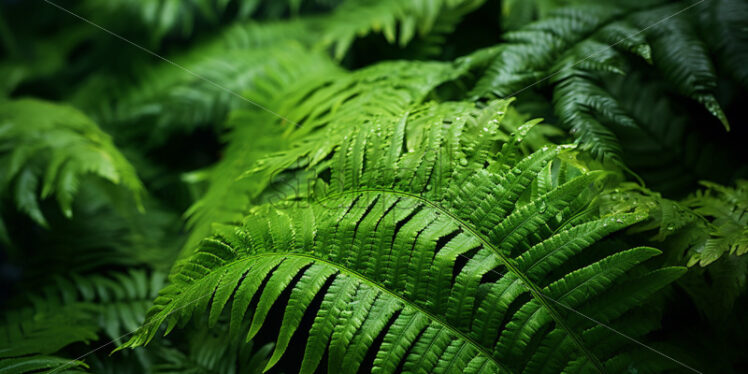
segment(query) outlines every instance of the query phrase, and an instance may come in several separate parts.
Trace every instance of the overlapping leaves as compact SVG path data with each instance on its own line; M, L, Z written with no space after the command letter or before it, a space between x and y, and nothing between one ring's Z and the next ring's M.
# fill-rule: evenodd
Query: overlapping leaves
M585 250L594 242L643 218L633 213L600 218L587 209L592 186L600 175L566 168L560 173L555 158L565 147L546 147L526 157L517 157L517 137L502 144L496 140L506 102L481 110L463 102L421 106L406 115L374 118L340 135L338 147L312 158L303 168L314 172L309 194L277 197L253 208L242 224L225 226L215 238L206 240L196 252L171 275L172 284L159 295L143 329L124 346L139 346L153 339L161 323L168 322L167 331L196 315L206 315L211 326L226 314L232 334L251 340L276 308L285 310L270 368L279 361L306 313L314 314L300 371L313 373L326 354L329 372L372 365L374 372L393 372L398 369L428 372L521 372L529 370L572 371L605 370L617 371L639 357L625 339L611 336L604 328L565 309L573 308L639 336L655 325L639 321L637 330L625 327L633 316L631 309L683 273L679 268L649 268L644 262L660 252L649 247L598 252ZM520 129L520 137L530 129L529 125ZM279 297L289 291L288 299Z
M659 132L664 124L655 125L641 121L622 103L621 95L629 95L605 84L615 75L627 75L640 70L658 71L657 79L667 83L669 89L700 103L729 129L728 121L716 99L717 77L713 61L701 34L710 35L712 29L699 31L701 24L696 14L725 4L705 4L700 9L694 4L653 0L640 2L622 1L611 2L584 2L580 5L559 8L543 19L507 33L505 37L509 43L478 53L481 58L465 59L468 64L487 64L484 73L472 92L476 96L494 96L505 97L546 86L553 87L553 106L562 126L569 130L580 143L598 157L621 161L632 146L623 142L620 137L632 128L641 132ZM664 151L663 157L675 156Z

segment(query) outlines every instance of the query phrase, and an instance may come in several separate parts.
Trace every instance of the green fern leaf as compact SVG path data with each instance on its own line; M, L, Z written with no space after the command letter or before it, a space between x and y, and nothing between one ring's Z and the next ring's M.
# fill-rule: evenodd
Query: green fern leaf
M444 1L425 0L407 1L379 1L358 0L346 2L327 16L290 21L239 24L184 54L170 58L170 62L133 69L133 73L137 78L135 83L104 75L94 76L72 99L77 105L97 112L97 121L115 126L118 130L136 137L148 136L152 145L162 145L172 134L191 131L200 125L220 124L231 110L256 106L266 108L281 91L292 92L287 86L306 77L332 77L337 75L336 68L324 54L310 53L308 49L323 50L333 46L335 57L342 58L353 40L371 31L382 30L388 35L395 35L395 26L400 25L400 44L405 45L413 38L417 27L419 35L426 35L436 28L444 32L449 31L464 14L481 4L482 0ZM312 81L309 87L294 85L306 89L317 87ZM288 117L285 111L279 109L274 111Z
M683 5L657 1L635 4L624 0L610 4L587 3L583 5L558 8L545 18L505 34L509 44L487 51L478 51L479 57L465 59L472 70L485 70L472 91L473 97L506 97L522 93L529 89L546 86L553 87L553 105L563 127L570 130L577 140L599 158L608 158L620 162L624 153L618 135L623 129L640 127L603 82L609 81L611 74L630 75L637 61L628 56L636 55L660 70L665 81L683 95L699 102L729 130L729 123L716 98L717 78L711 57L704 43L695 31L698 23L692 15L679 13ZM491 58L483 55L493 56L493 62L487 65L485 61Z
M310 53L296 42L280 42L274 38L272 46L263 47L261 37L249 34L249 39L240 39L235 47L231 43L232 38L239 38L238 32L246 29L235 29L218 43L210 44L204 48L195 50L189 55L174 60L183 70L166 63L140 71L137 85L125 84L126 90L111 97L114 104L111 108L104 107L98 111L102 122L114 125L116 129L128 137L136 139L146 137L148 147L162 145L173 134L193 132L199 126L221 124L231 110L241 108L263 108L268 105L266 101L276 96L281 89L307 75L321 75L334 74L336 68L325 56ZM92 99L101 104L97 90L81 92L78 102L84 102Z
M668 81L675 85L681 93L700 102L716 117L721 121L725 128L729 131L729 124L725 115L715 97L716 84L717 78L708 52L703 42L699 39L689 18L677 13L683 8L679 3L668 6L664 6L648 11L633 15L634 22L642 29L648 26L647 34L652 50L652 59L655 66L659 67ZM665 22L658 22L668 17Z
M391 62L379 64L350 73L340 72L302 79L276 94L277 101L267 105L277 113L284 113L284 118L277 118L270 113L254 110L236 111L228 122L233 131L227 137L230 141L223 159L211 173L211 183L205 195L187 211L191 234L185 246L186 253L192 252L200 240L209 234L213 223L237 222L243 217L252 202L266 198L258 196L260 191L267 189L286 198L307 193L312 189L303 183L310 178L295 177L298 182L285 181L286 189L275 183L268 188L271 178L288 167L303 167L307 161L316 159L336 146L340 137L331 137L325 134L340 131L361 116L388 117L404 113L408 107L422 102L432 95L437 86L457 76L459 70L446 63ZM303 143L302 149L314 152L302 156L293 153L267 160L262 160L268 154L282 151L299 141ZM263 170L251 178L244 177L244 173L255 168ZM311 134L322 134L316 144L303 137Z
M341 6L337 8L321 23L324 30L317 45L324 48L332 47L334 57L339 60L343 58L355 38L365 36L371 32L381 32L389 43L398 43L402 48L406 45L416 36L423 37L431 33L443 34L451 32L464 15L480 6L485 1L481 0L412 0L405 1L397 0L376 1L367 0L345 1Z
M590 203L589 187L600 175L591 172L551 184L548 192L529 198L534 179L564 148L545 148L517 162L506 171L492 172L499 144L495 139L503 113L488 115L478 109L458 111L459 103L446 103L400 118L382 119L340 135L337 146L305 167L318 171L312 194L303 200L283 199L254 207L241 225L221 227L217 238L209 239L185 262L173 270L172 283L159 294L143 328L121 348L139 346L151 340L165 321L168 331L195 315L206 315L213 321L226 312L233 333L251 339L275 308L285 309L277 347L267 367L272 367L283 354L303 315L314 315L300 372L315 372L327 351L329 369L357 370L369 350L376 349L372 372L393 372L401 365L416 365L427 372L495 372L499 370L519 372L540 362L553 362L560 368L589 365L602 371L616 353L604 344L589 344L595 325L562 307L582 309L604 323L613 323L644 299L682 274L682 268L663 268L649 274L643 262L660 252L647 247L594 255L584 251L592 242L641 220L642 216L626 214L607 217L578 216ZM277 296L287 289L292 293L287 305L277 305ZM311 299L322 297L322 304L312 309ZM371 346L376 338L383 339L380 347ZM587 260L571 265L570 258L583 259Z
M702 247L697 249L689 263L698 263L703 267L725 255L732 254L739 256L748 253L748 182L744 180L738 180L735 189L708 182L701 182L707 189L686 200L686 204L702 215L709 218L711 222L710 238L708 238Z
M138 206L144 189L132 166L117 149L108 135L100 130L90 119L74 108L31 99L0 102L0 148L2 152L0 162L5 171L1 189L5 191L12 188L17 207L41 225L47 226L38 204L37 197L45 198L55 193L61 209L66 216L70 217L73 198L78 190L81 178L85 175L91 174L131 191Z
M180 338L186 340L190 344L184 349L163 345L155 345L153 352L157 362L153 366L154 372L159 374L182 373L204 374L211 373L223 373L232 374L243 373L258 374L262 373L268 358L273 348L272 342L256 348L252 342L244 343L243 339L236 341L230 339L225 327L220 325L215 327L198 329L191 331Z
M7 358L33 354L48 354L53 353L70 344L77 342L88 342L96 339L96 326L92 322L95 308L88 304L81 304L62 309L52 307L49 305L38 308L25 308L6 312L3 316L3 322L0 326L0 357Z

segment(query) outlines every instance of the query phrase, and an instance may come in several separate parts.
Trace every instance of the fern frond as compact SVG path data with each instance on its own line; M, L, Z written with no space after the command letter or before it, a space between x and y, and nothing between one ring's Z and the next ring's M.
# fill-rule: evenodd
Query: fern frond
M104 108L100 112L101 121L116 125L119 131L132 136L147 136L151 146L163 144L172 134L190 132L200 125L219 125L232 109L268 105L265 101L273 97L286 85L308 74L319 75L331 74L337 68L323 55L310 53L298 44L291 42L285 43L276 41L273 46L263 47L259 45L233 49L216 49L218 57L208 52L214 47L210 45L198 53L175 61L189 71L165 64L141 71L138 84L113 99L113 109ZM257 39L248 39L241 42L255 43ZM235 31L229 35L233 38L237 38Z
M660 194L631 183L624 183L614 190L603 195L601 207L604 213L640 212L649 216L650 222L637 226L636 231L659 230L653 239L662 241L681 230L685 231L685 242L678 244L678 250L687 254L686 259L688 266L699 264L704 267L724 256L731 255L741 256L748 252L748 184L743 180L737 180L735 188L726 187L712 182L701 182L708 189L696 193L679 202L663 198Z
M701 103L729 130L729 124L725 115L715 97L717 85L717 79L712 62L705 44L698 36L692 19L677 13L684 7L680 4L672 4L637 13L631 16L640 29L650 26L647 30L647 37L651 47L653 64L662 71L666 79L672 84L683 94ZM666 22L657 22L666 18Z
M215 26L222 22L230 20L238 21L247 20L254 16L259 16L265 18L277 18L282 16L286 13L297 14L303 6L312 6L323 10L329 7L329 1L311 1L297 0L269 1L253 0L245 1L223 0L218 1L212 0L150 0L146 1L120 0L114 0L105 2L93 1L84 1L79 6L83 14L90 14L97 23L106 25L112 29L131 34L134 28L133 23L139 23L139 32L145 31L150 43L156 47L166 37L189 37L201 26L210 25Z
M87 343L99 340L98 335L101 331L114 342L121 343L123 333L134 331L142 322L152 299L162 287L166 275L158 273L148 274L144 271L132 270L126 273L114 272L107 275L56 277L55 284L24 297L25 307L5 311L0 329L0 369L10 373L25 373L45 369L53 369L57 372L76 372L89 366L84 361L59 358L61 350L76 343Z
M233 374L240 373L262 374L273 349L273 344L269 343L256 348L253 342L246 343L241 339L231 341L228 335L228 329L221 326L215 326L211 328L202 328L190 333L187 338L189 345L184 351L172 347L156 346L155 352L159 358L153 368L155 373L163 374L174 373L192 373L196 374L219 373Z
M664 198L659 194L632 183L624 183L602 195L599 200L603 214L615 214L637 212L648 215L647 219L629 229L630 233L657 233L651 238L668 253L668 262L695 267L678 283L688 294L698 309L713 323L719 323L729 316L740 296L744 293L748 279L746 249L748 234L745 218L748 198L745 194L746 183L740 179L734 189L709 182L702 182L707 188L679 202Z
M485 0L387 0L383 1L363 0L354 0L345 2L331 13L322 23L324 28L318 45L325 48L332 47L334 57L339 60L343 58L355 38L365 36L372 32L382 33L386 40L391 44L398 43L402 48L406 45L416 36L423 37L431 33L445 34L451 31L462 18L466 14L480 6Z
M114 342L119 342L123 334L135 330L144 318L145 312L150 305L152 299L163 286L165 279L165 274L156 272L150 273L140 270L131 270L127 272L115 272L105 275L96 275L84 277L74 275L68 278L59 278L54 287L47 287L43 293L44 297L32 296L32 302L37 308L57 302L63 306L72 303L82 303L94 305L97 311L97 324Z
M95 308L86 304L82 304L60 309L47 305L40 308L25 308L4 312L1 318L0 327L0 371L7 373L30 373L53 369L63 372L77 373L82 372L88 367L84 362L51 355L69 345L81 342L86 343L97 340L97 326L92 323L95 313Z
M207 176L209 183L205 192L185 213L190 234L181 253L188 253L194 250L200 240L210 234L214 223L239 222L246 212L254 195L263 185L263 181L250 178L240 178L247 170L251 170L259 160L269 153L276 152L286 147L288 141L281 136L284 128L275 122L278 120L268 113L256 111L235 111L228 120L232 129L227 138L231 139L225 150L225 157L209 170Z
M84 175L91 174L131 191L138 206L144 189L132 166L117 149L108 135L82 113L70 107L32 99L0 102L0 162L3 172L2 190L4 195L11 193L19 210L27 214L37 223L46 227L46 221L39 207L38 199L55 195L62 211L68 217L72 216L72 202Z
M721 257L730 254L741 256L748 253L748 181L738 180L735 188L726 187L710 182L701 182L707 189L703 191L699 191L692 197L686 200L686 204L702 215L710 219L711 223L710 237L706 241L702 248L697 248L689 263L698 263L702 266L706 266Z
M494 51L494 60L485 70L472 92L475 97L497 96L505 97L521 93L528 89L549 86L553 88L553 104L562 126L570 130L576 139L598 157L621 161L624 154L618 134L622 129L641 127L603 82L609 81L611 74L629 75L641 59L659 70L671 89L699 102L729 130L728 121L716 99L717 79L712 60L705 44L697 33L698 22L692 14L678 13L685 5L658 1L637 3L624 1L610 3L586 2L582 5L562 7L550 13L547 17L504 35L509 43ZM480 69L484 59L476 59L474 69Z
M563 8L553 13L549 18L530 24L519 30L507 33L505 37L510 43L503 48L476 85L472 93L477 96L483 96L491 93L499 97L510 96L515 92L555 72L550 70L560 58L577 44L589 39L595 40L596 32L619 17L623 10L613 5L600 4L581 7Z
M11 314L4 327L7 331L40 331L34 334L47 339L46 335L54 335L66 341L79 341L96 338L95 333L101 330L114 341L119 341L123 333L135 330L142 322L152 299L163 286L165 274L157 272L148 273L142 270L132 270L125 272L114 272L104 275L95 275L85 276L74 274L66 277L56 276L53 285L49 285L37 292L32 292L24 298L30 307L22 309L22 313L31 313L38 316L33 318L17 319ZM6 343L17 347L12 350L15 354L28 353L16 351L26 343L32 351L38 343L27 337L21 337L9 334ZM25 319L45 322L34 329L16 327L18 320L22 324ZM64 345L57 344L47 350L33 352L38 353L54 353ZM56 314L63 317L76 318L77 324L57 320ZM83 329L77 333L58 331L58 329ZM52 318L47 324L47 312ZM69 336L73 336L76 340L70 340Z
M268 184L271 178L288 167L301 167L311 158L333 149L339 142L339 137L327 135L343 131L362 116L374 118L400 116L410 107L422 102L432 95L437 86L457 76L460 71L448 63L402 61L382 63L352 72L341 72L301 79L276 95L277 101L268 105L277 113L284 113L284 118L278 118L268 113L255 110L235 112L229 123L233 130L228 136L229 142L224 158L211 172L210 185L204 196L187 211L191 233L185 247L185 251L192 251L199 241L210 233L211 224L237 222L246 214L249 205ZM301 149L316 148L314 154L299 156L296 152L259 164L267 154L282 151L296 143L304 143ZM307 187L300 184L281 194L288 196L308 191ZM247 171L260 167L264 171L250 178L242 177ZM321 134L313 142L304 138L310 134Z
M56 308L57 304L51 303L33 308L25 308L3 312L3 322L0 326L0 355L2 359L33 354L40 354L44 355L54 353L66 346L78 342L87 342L96 340L98 327L92 322L96 308L89 304L70 305L66 308Z
M704 3L699 9L700 31L706 38L708 47L718 53L720 66L725 68L733 78L740 82L744 88L748 86L748 69L742 61L748 60L748 39L744 32L748 26L748 5L744 1L734 0L717 0Z
M276 308L285 309L276 347L267 368L273 367L284 353L305 314L314 315L300 371L304 373L315 372L325 354L329 371L357 371L369 351L373 354L373 371L394 372L399 367L438 372L521 372L538 364L555 371L589 365L602 371L610 360L627 351L625 340L604 341L608 331L560 307L560 303L606 323L614 323L636 305L682 274L682 268L649 269L642 263L660 252L649 247L595 254L585 251L590 244L643 218L639 215L626 214L607 217L580 215L590 202L590 186L600 175L590 172L570 178L553 177L547 192L532 196L531 186L538 175L564 148L551 146L506 165L495 165L500 144L495 139L503 111L466 110L463 103L446 103L394 118L363 123L339 135L340 143L311 160L304 168L314 172L312 192L305 198L280 199L254 207L241 225L223 227L218 237L204 241L199 249L171 275L172 283L161 292L142 329L122 348L143 345L154 337L162 323L167 322L167 332L194 315L206 316L210 327L227 314L232 335L251 340ZM274 306L283 292L291 292L287 304ZM501 158L510 160L515 149L509 146ZM637 336L647 332L625 330Z
M300 139L320 129L327 129L332 124L339 128L346 128L357 118L371 118L381 116L401 115L410 105L423 102L432 95L438 86L455 79L461 75L462 71L451 63L407 61L393 61L373 65L344 75L316 77L312 82L305 82L300 86L290 87L289 92L278 105L279 110L296 123L296 128L290 130L294 139Z
M92 79L73 99L80 107L95 109L101 122L127 127L136 125L147 130L153 144L161 144L174 132L188 132L200 125L221 123L231 109L251 107L253 102L263 106L289 83L308 76L327 77L336 75L335 66L322 54L309 53L309 49L325 49L334 45L336 57L341 58L355 38L366 34L371 30L383 30L386 36L398 34L402 45L410 41L418 29L418 35L428 34L434 28L450 30L462 15L480 5L483 0L443 1L426 0L402 1L379 1L357 0L347 2L331 13L323 16L279 22L249 23L234 26L200 46L171 60L188 71L164 63L135 70L136 84L126 81L113 81L105 76ZM399 23L400 33L394 30Z
M631 121L625 122L600 115L617 135L623 151L622 160L642 177L651 188L661 192L667 196L682 197L702 178L731 178L710 166L711 162L723 162L727 165L732 165L736 160L725 152L720 140L707 137L709 131L700 126L700 122L691 120L682 106L668 99L668 87L658 82L650 82L648 76L637 74L630 75L609 80L606 86L611 99L610 110L621 110ZM621 123L631 123L624 127Z

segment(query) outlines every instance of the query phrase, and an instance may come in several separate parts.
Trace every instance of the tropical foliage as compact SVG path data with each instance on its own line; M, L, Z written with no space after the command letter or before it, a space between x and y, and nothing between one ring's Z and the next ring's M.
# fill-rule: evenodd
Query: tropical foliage
M742 0L522 0L318 0L270 1L248 0L134 0L49 2L5 2L0 15L0 241L1 253L0 372L291 373L739 373L745 370L748 258L748 154L743 152L747 117L740 98L748 94L748 3Z

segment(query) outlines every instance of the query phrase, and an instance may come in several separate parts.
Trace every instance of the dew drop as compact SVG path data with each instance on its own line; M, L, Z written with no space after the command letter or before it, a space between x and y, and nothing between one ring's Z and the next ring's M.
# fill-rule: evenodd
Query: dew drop
M616 223L621 224L623 223L623 220L619 218L617 220L616 218Z

